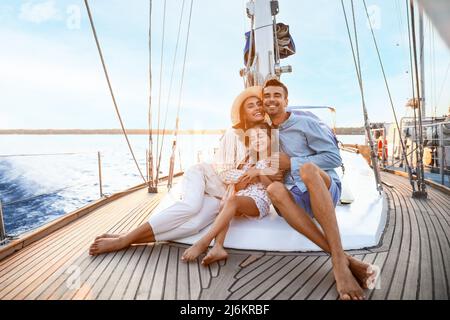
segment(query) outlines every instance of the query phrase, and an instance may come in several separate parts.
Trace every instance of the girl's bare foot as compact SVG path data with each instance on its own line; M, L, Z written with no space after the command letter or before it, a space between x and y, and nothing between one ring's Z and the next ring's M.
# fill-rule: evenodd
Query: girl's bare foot
M221 246L217 246L215 245L207 254L203 259L201 263L206 266L214 262L222 260L226 260L228 256L228 254L225 249Z
M89 254L92 255L97 255L103 253L109 252L118 251L125 248L129 246L129 245L123 237L117 237L113 238L102 238L95 240L93 244L90 246L89 250Z
M204 243L200 240L184 251L183 256L182 254L181 260L186 262L195 260L196 259L204 252L206 251L209 245L208 243Z
M342 258L332 258L333 268L333 272L335 277L337 290L339 294L339 298L342 300L361 300L365 299L363 291L359 285L357 281L353 275L349 267L349 261L344 257Z

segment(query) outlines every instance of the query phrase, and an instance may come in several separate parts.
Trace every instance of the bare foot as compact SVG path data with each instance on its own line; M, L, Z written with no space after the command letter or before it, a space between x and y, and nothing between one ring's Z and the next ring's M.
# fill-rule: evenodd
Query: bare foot
M353 257L348 255L347 257L349 262L349 267L351 271L363 289L373 289L373 288L378 277L378 271L377 273L378 268L368 263L366 263Z
M186 262L195 260L196 259L204 252L206 251L209 245L208 243L204 243L199 240L190 247L184 251L183 256L182 254L181 260Z
M95 240L93 244L90 246L89 250L89 254L92 255L97 255L103 253L117 251L125 248L129 246L123 237L116 237L114 238L103 238Z
M222 260L226 260L228 256L228 254L225 249L221 246L217 246L215 245L207 254L203 259L201 263L206 266L214 262Z
M359 285L357 281L353 275L349 267L349 263L348 259L332 258L333 266L333 272L335 277L337 290L339 294L339 298L342 300L364 300L364 295L363 291Z
M120 237L120 234L111 234L106 233L102 234L96 237L95 240L97 240L103 238L116 238Z

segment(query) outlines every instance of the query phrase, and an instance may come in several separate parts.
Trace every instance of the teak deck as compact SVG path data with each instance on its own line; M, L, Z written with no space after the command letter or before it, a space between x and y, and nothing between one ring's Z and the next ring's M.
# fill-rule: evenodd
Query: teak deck
M174 243L163 243L135 246L123 251L92 257L88 255L88 247L96 235L105 232L125 232L144 222L158 203L163 194L149 195L145 188L133 192L97 208L91 212L70 222L59 229L9 255L0 261L0 299L263 299L338 299L331 268L330 258L322 253L293 253L255 252L232 250L226 263L216 263L204 268L198 261L187 264L180 261L180 257L186 246ZM389 208L387 227L379 247L350 252L356 256L381 267L381 279L378 289L366 292L369 299L449 299L450 277L450 197L442 191L428 187L429 200L412 199L408 179L388 173L382 173L382 178L394 188L385 187Z

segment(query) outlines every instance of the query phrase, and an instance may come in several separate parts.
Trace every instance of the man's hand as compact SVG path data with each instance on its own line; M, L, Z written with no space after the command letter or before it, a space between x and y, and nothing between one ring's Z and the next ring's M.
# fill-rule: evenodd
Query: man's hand
M290 157L286 154L282 152L275 154L271 157L271 165L273 168L277 168L281 171L289 171L291 166L290 163Z

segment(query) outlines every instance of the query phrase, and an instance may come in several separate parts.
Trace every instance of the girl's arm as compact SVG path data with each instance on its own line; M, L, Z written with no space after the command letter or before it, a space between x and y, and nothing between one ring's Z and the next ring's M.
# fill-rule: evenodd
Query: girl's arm
M260 173L259 178L260 182L263 183L264 186L267 187L273 182L267 175L261 174Z

